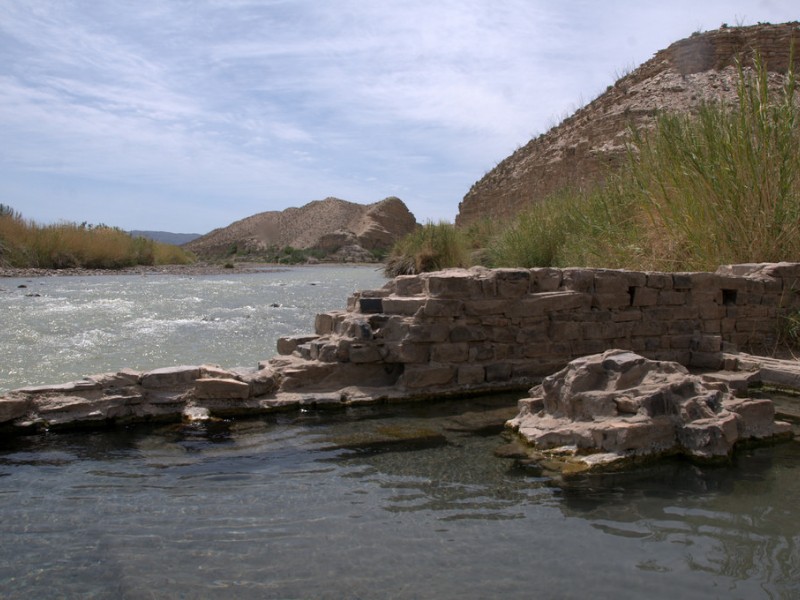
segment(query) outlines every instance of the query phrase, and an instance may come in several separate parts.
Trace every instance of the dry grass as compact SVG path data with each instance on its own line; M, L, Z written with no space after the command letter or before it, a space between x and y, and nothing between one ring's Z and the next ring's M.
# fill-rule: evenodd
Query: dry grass
M104 269L116 269L138 265L171 264L188 264L194 259L190 254L178 247L141 238L135 238L120 229L103 226L90 226L67 223L41 226L32 221L25 220L17 213L7 210L0 213L0 265L11 267L32 267L58 269L76 267Z

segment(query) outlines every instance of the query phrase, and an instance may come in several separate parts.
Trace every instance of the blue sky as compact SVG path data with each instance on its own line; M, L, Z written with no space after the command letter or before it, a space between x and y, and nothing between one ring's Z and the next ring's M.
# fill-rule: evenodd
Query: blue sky
M402 198L419 220L454 220L459 202L475 181L511 152L602 92L621 72L650 58L656 51L699 30L764 21L775 23L800 19L797 0L629 0L135 0L1 0L0 11L0 200L40 223L65 221L103 223L124 228L204 233L260 211L281 209L332 196L367 204L392 195Z

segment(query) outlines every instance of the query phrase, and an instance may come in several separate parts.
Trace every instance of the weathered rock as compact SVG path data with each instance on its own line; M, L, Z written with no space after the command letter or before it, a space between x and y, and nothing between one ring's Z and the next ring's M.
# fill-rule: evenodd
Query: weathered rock
M630 351L610 350L603 353L577 359L530 391L531 397L520 402L518 415L507 424L536 450L570 454L572 466L580 462L587 468L596 468L608 463L618 463L620 458L638 458L680 453L696 459L715 459L729 456L737 442L747 439L768 439L786 434L790 430L786 424L775 422L773 405L769 400L736 398L723 382L707 382L676 363L649 360ZM587 461L583 455L605 454Z
M197 399L247 399L250 395L250 388L249 384L235 379L225 378L202 378L196 380L194 386L194 394Z
M143 374L141 380L141 384L144 388L155 389L171 388L183 386L199 378L200 374L200 367L196 366L175 366L156 369Z

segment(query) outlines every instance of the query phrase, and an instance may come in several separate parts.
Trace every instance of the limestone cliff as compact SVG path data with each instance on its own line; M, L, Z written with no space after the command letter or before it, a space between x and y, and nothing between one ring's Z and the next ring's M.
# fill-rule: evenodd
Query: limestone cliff
M548 132L532 140L501 162L473 186L460 204L456 225L465 226L485 218L504 220L511 218L526 206L564 187L582 187L599 181L624 158L626 141L631 127L651 126L658 111L690 112L704 101L729 101L735 99L737 79L736 59L750 65L755 52L759 53L766 65L773 83L779 84L788 66L792 42L798 50L795 54L795 66L800 65L800 22L779 25L763 24L747 27L731 27L694 35L673 44L619 80L604 93Z
M395 197L390 197L376 203L364 205L330 197L323 200L314 201L299 208L262 212L235 222L226 227L217 229L202 237L189 243L186 247L202 257L216 257L230 255L235 250L239 253L257 254L273 247L282 248L288 246L299 249L318 249L329 255L344 253L357 259L374 250L388 250L396 240L412 231L417 225L415 218L402 201Z

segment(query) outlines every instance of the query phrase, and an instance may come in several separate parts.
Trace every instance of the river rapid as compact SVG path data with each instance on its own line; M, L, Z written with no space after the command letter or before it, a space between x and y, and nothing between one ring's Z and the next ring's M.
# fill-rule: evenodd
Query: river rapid
M729 466L703 467L676 460L629 472L561 481L493 454L505 441L502 424L514 411L514 395L422 404L360 407L334 412L297 412L202 424L142 426L109 430L0 438L0 598L589 598L797 598L800 592L800 447L796 442L740 451ZM60 382L125 366L142 369L179 364L251 365L272 355L279 335L312 332L315 313L343 307L352 290L381 287L383 279L370 268L309 267L274 273L185 277L157 275L0 280L0 388Z

